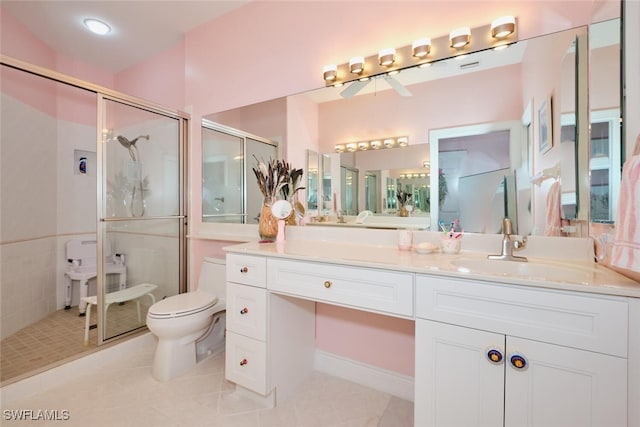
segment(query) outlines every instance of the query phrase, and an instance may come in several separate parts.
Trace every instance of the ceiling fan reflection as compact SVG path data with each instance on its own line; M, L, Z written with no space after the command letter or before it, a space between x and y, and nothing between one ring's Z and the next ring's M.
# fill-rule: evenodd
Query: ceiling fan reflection
M354 81L346 88L340 92L340 96L344 98L350 98L354 96L364 88L372 81L382 79L401 96L406 97L412 96L411 92L401 83L396 79L394 77L387 74L375 76L370 79L364 80L358 80Z

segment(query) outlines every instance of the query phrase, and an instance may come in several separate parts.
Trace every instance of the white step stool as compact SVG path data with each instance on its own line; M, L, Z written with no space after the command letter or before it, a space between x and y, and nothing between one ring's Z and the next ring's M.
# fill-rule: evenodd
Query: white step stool
M152 305L155 303L155 297L152 292L157 289L157 285L145 283L111 293L105 294L105 311L104 318L105 324L107 319L107 312L110 305L114 303L122 303L136 299L138 322L142 322L139 297L146 295L150 297ZM84 345L88 345L90 324L91 310L92 305L97 305L97 296L90 296L88 297L83 297L82 300L86 305L85 333L84 336Z

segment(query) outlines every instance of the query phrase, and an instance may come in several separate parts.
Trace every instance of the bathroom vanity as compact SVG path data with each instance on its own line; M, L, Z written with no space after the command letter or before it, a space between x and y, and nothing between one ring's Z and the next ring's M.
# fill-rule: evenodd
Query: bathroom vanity
M541 426L562 425L623 426L640 424L640 408L632 403L640 399L640 285L609 270L593 265L530 259L529 266L508 266L486 261L486 253L466 252L456 255L435 254L421 255L387 246L359 245L322 241L292 240L280 243L249 243L227 247L227 315L226 378L237 385L238 392L249 394L272 405L287 399L314 368L315 346L315 302L322 302L415 321L415 366L414 393L416 426Z

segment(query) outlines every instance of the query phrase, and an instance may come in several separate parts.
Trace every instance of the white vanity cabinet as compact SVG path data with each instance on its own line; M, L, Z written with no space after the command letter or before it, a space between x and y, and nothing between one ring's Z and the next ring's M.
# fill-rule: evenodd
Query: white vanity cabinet
M627 426L627 353L628 307L625 298L619 298L460 280L419 275L416 279L416 352L415 387L415 426L604 426Z
M227 258L226 271L227 282L226 287L227 308L226 313L227 330L226 337L225 374L227 379L245 388L264 396L268 394L271 388L268 383L267 356L267 320L268 312L266 282L266 259L262 257L229 254Z

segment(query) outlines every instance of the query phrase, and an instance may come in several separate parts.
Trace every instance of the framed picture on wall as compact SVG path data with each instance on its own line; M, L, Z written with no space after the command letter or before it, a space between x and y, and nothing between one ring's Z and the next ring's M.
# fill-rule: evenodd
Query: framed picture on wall
M541 154L546 152L553 146L552 131L552 98L549 94L546 99L543 100L538 110L538 129L539 151Z

